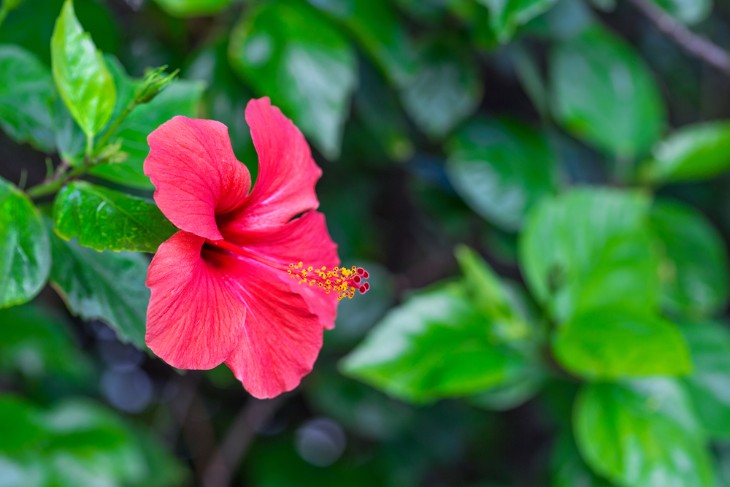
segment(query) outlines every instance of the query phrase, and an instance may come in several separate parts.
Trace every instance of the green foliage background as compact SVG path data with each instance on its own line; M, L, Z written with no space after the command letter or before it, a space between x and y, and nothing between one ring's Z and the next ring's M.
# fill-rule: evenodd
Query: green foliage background
M697 487L730 485L730 333L727 326L730 135L729 70L707 64L707 48L687 50L686 36L701 35L723 46L730 31L730 11L725 3L700 0L167 0L112 2L91 0L3 0L0 15L0 486L250 485L255 486L548 486ZM150 199L152 186L142 171L148 133L176 114L216 119L228 125L235 153L256 174L256 155L242 114L248 99L268 95L304 132L324 173L316 190L342 259L371 271L371 293L341 304L336 328L328 333L315 369L296 391L270 402L251 399L226 368L184 374L169 368L144 349L144 323L149 293L144 283L150 253L175 230ZM674 29L669 37L657 28L657 18Z

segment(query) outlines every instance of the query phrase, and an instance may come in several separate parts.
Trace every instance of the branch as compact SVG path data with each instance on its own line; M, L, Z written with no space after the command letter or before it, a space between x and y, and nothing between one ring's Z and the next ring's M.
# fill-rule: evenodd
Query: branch
M200 479L202 478L204 470L215 444L213 426L205 406L198 394L198 389L202 374L192 371L183 376L176 377L172 380L176 387L179 387L178 393L169 401L169 407L178 428L182 433L184 443L188 449L194 469ZM171 438L171 442L175 442L176 438Z
M226 435L203 474L203 487L223 487L228 486L239 462L250 446L256 434L256 428L267 421L284 401L280 397L275 399L261 400L250 398L233 421Z
M669 14L649 0L630 0L636 8L654 23L657 28L663 32L688 53L721 71L726 76L730 77L730 55L721 48L705 38L694 33L685 26L678 22Z

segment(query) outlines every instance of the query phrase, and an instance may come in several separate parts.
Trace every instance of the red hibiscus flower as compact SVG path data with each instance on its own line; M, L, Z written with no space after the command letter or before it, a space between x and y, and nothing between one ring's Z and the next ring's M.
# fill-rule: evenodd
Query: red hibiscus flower
M322 344L323 329L333 328L338 300L368 289L363 269L342 269L322 214L314 210L319 206L314 187L321 174L300 131L266 98L249 101L245 115L259 159L258 177L252 190L250 172L234 156L226 126L216 121L176 117L160 126L148 136L150 151L143 168L156 188L154 198L163 214L181 230L161 245L150 265L146 282L152 293L147 315L146 343L153 352L174 367L185 369L210 369L224 362L252 395L266 399L293 389L311 369Z

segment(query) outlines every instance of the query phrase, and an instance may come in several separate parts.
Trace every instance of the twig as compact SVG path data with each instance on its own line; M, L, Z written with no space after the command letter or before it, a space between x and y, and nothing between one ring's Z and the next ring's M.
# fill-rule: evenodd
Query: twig
M231 425L226 436L204 472L202 486L207 487L224 487L228 486L238 464L250 446L256 434L256 427L265 423L284 401L279 397L271 400L258 400L253 398L249 399L245 406L238 414Z
M215 443L213 427L204 404L198 394L198 389L202 374L195 372L191 372L176 380L180 388L178 394L170 404L171 411L182 433L183 438L191 457L194 468L198 474L199 478L203 475L205 467L209 464L208 459Z
M655 24L657 28L663 32L688 53L714 67L730 78L730 55L724 50L705 38L694 33L677 21L670 15L651 1L645 0L630 0L634 5L640 11Z

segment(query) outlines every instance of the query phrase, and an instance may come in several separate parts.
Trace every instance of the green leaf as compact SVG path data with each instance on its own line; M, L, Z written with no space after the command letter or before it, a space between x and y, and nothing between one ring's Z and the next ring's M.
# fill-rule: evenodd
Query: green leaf
M463 275L467 290L472 293L476 306L487 316L491 318L513 318L514 314L506 293L499 278L494 272L475 251L465 246L460 246L455 249L455 254Z
M576 310L613 305L649 311L654 310L658 294L657 260L646 223L649 206L649 199L640 193L596 188L574 190L554 198L543 201L529 216L519 242L520 264L527 282L537 299L545 305L559 322L566 321Z
M64 0L46 0L42 1L24 0L17 10L13 11L0 30L0 44L11 44L16 45L32 53L48 67L51 63L51 55L49 46L57 17L64 4ZM119 49L120 39L120 28L115 17L110 10L107 2L100 2L96 0L75 0L74 7L79 20L83 25L87 27L98 48L103 51L114 52Z
M658 200L651 211L650 218L651 228L659 243L662 260L660 271L661 286L660 303L665 310L673 314L690 318L696 318L713 315L725 308L730 290L728 279L728 261L724 243L717 231L702 214L688 206L664 200Z
M86 138L82 130L74 120L63 101L60 97L56 97L53 107L53 120L55 131L55 140L56 148L61 159L72 166L77 166L83 163L84 157Z
M72 182L64 187L56 196L53 207L53 217L57 234L67 239L77 237L80 244L98 250L126 250L155 253L158 246L176 231L175 227L165 218L155 204L149 200L121 193L113 190L83 182Z
M692 366L688 350L676 326L656 316L619 307L605 307L579 313L557 330L552 346L554 356L565 369L582 377L592 380L610 380L657 375L677 375L690 373Z
M513 290L498 277L477 253L465 246L459 246L455 251L458 262L464 276L464 285L473 304L487 320L487 332L494 343L503 343L512 348L527 360L526 366L516 373L511 375L507 381L486 391L473 396L468 399L470 403L491 410L506 410L517 406L525 402L536 394L542 386L546 377L539 360L539 348L541 344L541 336L530 321L523 304L516 297Z
M683 23L690 25L698 23L705 19L710 15L712 8L712 4L711 0L652 0L673 17Z
M349 99L355 87L357 68L355 54L347 39L332 25L308 5L290 0L263 3L259 8L245 15L233 29L229 47L229 58L234 69L258 94L270 96L273 104L281 108L328 158L336 158L339 154L344 123L349 107Z
M612 487L609 482L593 473L584 462L579 453L572 437L569 432L565 432L560 435L556 441L552 451L550 460L552 487Z
M354 112L362 121L365 129L361 131L366 138L368 145L379 144L391 160L404 161L413 155L414 149L408 129L408 123L404 115L397 96L388 88L386 80L374 67L367 63L361 63L359 85L353 100Z
M146 435L129 427L115 414L90 401L77 399L65 400L46 412L26 401L9 396L0 397L0 425L3 431L3 441L0 447L0 480L3 486L42 487L115 486L138 485L167 486L180 484L180 467L159 445Z
M310 3L329 14L344 26L358 42L364 51L382 71L390 82L397 87L401 87L408 83L411 78L415 73L416 65L414 50L404 24L398 17L390 2L386 0L309 0Z
M710 122L686 126L676 131L655 146L652 159L643 168L641 177L648 181L659 183L679 181L689 181L713 177L729 169L730 165L730 122Z
M144 348L146 313L149 300L149 292L144 283L149 262L141 254L125 252L100 252L80 246L74 241L64 241L54 235L51 239L53 255L53 265L51 271L51 282L64 300L72 313L86 320L99 319L110 325L122 341L129 342L140 348Z
M464 277L464 283L467 293L473 304L489 321L488 329L495 339L506 342L517 342L530 338L534 338L534 331L529 322L531 317L508 284L502 281L478 254L466 246L458 246L455 251L456 257Z
M71 378L87 378L90 371L90 365L70 337L66 324L57 317L46 312L40 307L23 306L0 311L0 332L3 338L0 342L0 371L17 371L27 378L42 379L51 377L55 381L59 376Z
M476 62L465 43L455 36L454 38L440 38L425 45L421 51L419 67L409 83L403 86L401 93L404 108L417 125L428 135L433 138L440 138L445 136L458 124L475 111L482 97L482 85Z
M506 382L524 366L524 360L519 356L491 341L488 332L488 324L470 303L462 286L455 284L449 284L415 294L402 305L389 312L369 335L341 364L343 371L397 397L416 402L422 402L444 397L460 396L482 391Z
M18 142L28 142L36 148L46 152L52 151L54 144L52 109L55 91L50 72L34 55L16 46L8 45L0 45L0 125L5 133Z
M43 435L43 430L41 424L41 419L30 403L20 398L10 395L2 395L0 398L0 429L3 433L2 443L0 441L0 452L5 453L26 449L31 449L37 447Z
M29 199L20 191L8 182L0 178L0 309L30 301L43 287L47 280L51 264L50 250L47 233L40 215Z
M709 438L720 440L730 440L730 393L730 333L726 324L718 322L694 322L681 325L680 329L688 345L694 366L692 374L684 379L689 394L697 411L697 416L700 422L704 427Z
M230 5L232 0L154 0L162 9L170 15L178 17L189 17L209 15L215 14L226 8Z
M554 192L556 185L556 159L547 139L541 132L519 121L507 119L479 119L471 121L457 132L448 145L448 155L447 172L456 190L473 210L486 219L509 231L519 229L528 210L544 198Z
M508 382L492 388L487 391L479 393L467 398L469 404L491 411L505 411L513 409L525 403L536 396L544 386L548 376L545 371L540 368L535 363L530 366L525 368L520 372L512 376Z
M75 16L72 0L66 0L56 23L51 42L52 69L55 82L61 96L71 114L89 139L101 131L111 116L115 104L116 92L112 77L104 62L102 55L96 48L89 34L85 32Z
M478 0L482 3L490 10L490 24L495 33L500 43L505 43L510 40L514 33L516 28L526 23L550 9L558 0Z
M622 486L631 487L708 487L714 485L711 461L704 437L688 399L679 385L670 379L648 379L624 384L592 384L585 387L576 402L574 424L577 444L584 459L595 471Z
M144 462L140 450L136 447L132 433L117 416L90 401L82 400L68 400L59 404L52 410L45 412L43 422L47 431L47 444L44 453L51 467L51 474L63 485L88 485L91 479L101 478L112 484L122 481L128 485L143 481L145 474L143 470ZM59 458L64 458L67 462L59 462Z
M127 154L127 159L120 163L97 165L90 170L91 174L125 186L146 189L153 189L150 179L143 173L143 163L149 151L147 136L160 125L177 115L192 117L198 116L198 108L205 86L199 82L175 80L149 103L137 107L124 119L113 137L121 142L121 150ZM128 96L132 96L140 81L128 78L121 66L110 63L118 86ZM116 110L122 110L119 104Z
M634 49L607 31L594 27L571 39L558 45L553 52L550 61L553 108L555 117L571 133L599 149L621 160L631 160L646 152L660 136L665 124L665 110L656 84L649 70Z

